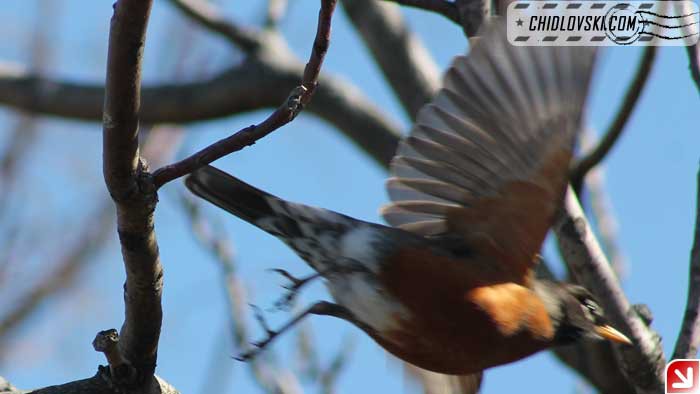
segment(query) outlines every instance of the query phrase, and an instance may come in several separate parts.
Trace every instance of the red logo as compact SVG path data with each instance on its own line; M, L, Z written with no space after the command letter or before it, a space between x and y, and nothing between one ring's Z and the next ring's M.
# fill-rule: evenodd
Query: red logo
M670 362L666 367L666 385L665 394L700 394L700 360L696 359L678 359Z

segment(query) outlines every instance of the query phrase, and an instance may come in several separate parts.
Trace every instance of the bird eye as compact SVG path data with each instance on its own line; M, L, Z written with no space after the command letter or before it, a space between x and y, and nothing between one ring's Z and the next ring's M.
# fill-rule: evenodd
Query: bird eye
M585 305L591 312L595 312L598 308L596 304L595 303L591 301L587 301L585 304Z

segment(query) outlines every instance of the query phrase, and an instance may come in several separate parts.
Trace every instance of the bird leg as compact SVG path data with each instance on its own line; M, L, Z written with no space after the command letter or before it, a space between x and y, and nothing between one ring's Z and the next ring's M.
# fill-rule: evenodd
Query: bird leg
M302 287L311 281L324 275L323 272L317 272L308 276L300 278L295 277L287 271L283 269L276 268L270 270L281 275L291 282L290 284L282 286L288 292L273 305L279 310L289 310Z
M291 283L282 287L287 290L287 294L286 294L273 304L279 310L289 310L302 287L313 280L320 277L326 277L333 274L348 274L356 272L366 272L367 268L357 264L349 264L347 263L343 265L329 264L325 268L305 277L297 278L287 271L279 268L271 269L269 270L281 275L291 282Z
M270 329L259 308L255 306L251 305L254 309L256 319L266 332L266 339L252 343L253 348L235 358L240 361L247 361L255 357L261 352L275 339L298 323L308 315L318 315L331 316L339 318L355 324L359 323L348 309L340 305L325 301L321 301L315 303L308 308L291 319L277 330Z

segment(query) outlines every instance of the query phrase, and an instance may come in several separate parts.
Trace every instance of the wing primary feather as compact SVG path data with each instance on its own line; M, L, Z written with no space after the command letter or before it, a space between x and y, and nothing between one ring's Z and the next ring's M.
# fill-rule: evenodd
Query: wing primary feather
M510 266L513 277L526 278L532 267L532 256L538 252L566 188L569 164L581 122L595 58L595 49L586 47L515 47L508 42L504 20L497 20L484 28L482 37L467 56L457 56L443 78L443 86L430 103L420 110L409 136L402 140L391 166L391 175L387 187L392 203L381 211L389 223L425 236L439 236L462 240L467 246L481 239L488 239L508 261L499 262Z

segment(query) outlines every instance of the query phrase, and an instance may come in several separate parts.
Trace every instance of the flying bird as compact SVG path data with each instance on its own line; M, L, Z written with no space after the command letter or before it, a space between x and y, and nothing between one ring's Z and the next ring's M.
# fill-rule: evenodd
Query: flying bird
M534 274L538 253L563 199L568 181L567 175L584 108L595 57L592 47L516 47L508 43L504 24L494 21L468 55L455 58L436 97L422 108L408 136L403 139L391 163L387 189L392 202L381 211L389 226L362 221L329 210L285 201L208 165L189 175L185 183L193 193L284 241L322 277L334 301L316 303L285 326L285 330L307 314L333 315L355 324L391 354L415 366L440 373L458 375L477 374L488 368L512 362L551 347L573 343L586 336L631 345L630 339L609 325L599 304L590 292L578 285L537 279Z

